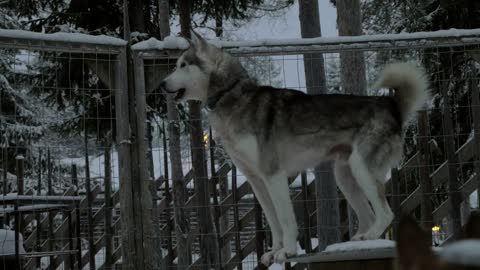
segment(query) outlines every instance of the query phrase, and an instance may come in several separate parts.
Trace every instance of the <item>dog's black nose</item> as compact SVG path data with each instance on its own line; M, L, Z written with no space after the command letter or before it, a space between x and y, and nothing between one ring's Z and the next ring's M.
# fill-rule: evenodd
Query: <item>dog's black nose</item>
M166 83L164 79L160 84L161 85L159 85L162 90L165 90Z

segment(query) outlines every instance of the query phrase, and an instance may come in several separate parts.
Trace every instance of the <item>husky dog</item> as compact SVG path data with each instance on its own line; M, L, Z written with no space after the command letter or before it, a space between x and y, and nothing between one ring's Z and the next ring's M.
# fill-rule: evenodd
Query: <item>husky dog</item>
M190 48L181 55L176 64L176 70L164 79L159 85L178 101L193 100L201 101L209 112L208 116L211 124L233 162L246 176L263 209L273 235L272 250L261 257L262 264L269 265L273 262L280 263L297 253L297 225L289 191L287 178L327 160L335 160L335 170L336 182L359 218L359 228L353 240L375 239L381 236L393 219L393 214L385 197L384 180L388 171L402 160L402 127L428 98L427 85L423 71L410 64L392 64L385 69L375 87L396 89L394 97L377 97L342 95L307 95L299 91L258 85L255 79L251 78L237 59L206 41L193 31Z
M399 228L399 238L398 236L395 264L395 270L402 270L426 269L431 270L480 270L480 212L472 212L463 232L463 239L446 245L436 252L431 248L431 232L422 230L411 218L407 217L402 218Z

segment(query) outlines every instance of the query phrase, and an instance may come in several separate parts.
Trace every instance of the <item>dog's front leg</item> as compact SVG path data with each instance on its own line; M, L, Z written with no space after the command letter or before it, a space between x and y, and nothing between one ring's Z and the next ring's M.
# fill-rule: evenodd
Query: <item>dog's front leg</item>
M283 234L283 247L275 253L274 260L278 263L282 263L289 257L297 254L297 244L298 228L292 202L290 196L288 182L286 173L282 172L278 172L265 179L265 184L273 203L275 210L277 216L281 226Z
M275 253L283 247L282 238L283 240L283 234L280 222L276 213L272 199L263 179L255 173L253 169L245 163L240 161L239 159L232 158L232 159L239 169L246 177L255 195L261 206L271 230L272 234L272 250L263 254L261 258L261 263L269 267L273 262Z
M262 255L261 259L261 263L267 266L269 266L273 263L276 252L280 250L283 246L283 235L282 228L280 223L272 200L265 184L265 181L260 178L249 175L247 178L252 188L252 189L262 208L269 225L272 232L272 250L267 252Z

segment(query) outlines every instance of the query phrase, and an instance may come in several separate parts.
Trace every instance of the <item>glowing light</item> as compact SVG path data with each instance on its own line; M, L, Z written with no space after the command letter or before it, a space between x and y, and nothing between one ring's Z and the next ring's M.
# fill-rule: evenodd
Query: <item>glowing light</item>
M207 144L208 142L208 135L204 135L204 139L203 137L204 141L204 143Z
M434 226L433 228L432 226L432 231L435 232L436 232L440 231L440 227L438 226Z

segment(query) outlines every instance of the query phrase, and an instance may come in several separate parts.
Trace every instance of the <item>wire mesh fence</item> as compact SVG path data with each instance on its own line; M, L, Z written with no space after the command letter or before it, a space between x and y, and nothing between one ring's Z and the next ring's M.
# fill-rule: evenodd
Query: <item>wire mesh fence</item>
M168 102L158 83L173 69L182 50L133 50L129 64L124 43L117 40L61 38L34 36L3 35L0 42L3 57L0 63L1 191L1 211L3 226L0 237L1 262L3 269L89 269L139 268L128 257L157 258L146 264L154 269L178 268L261 269L258 258L271 247L270 229L243 172L237 169L209 126L206 114L200 119L191 119L187 106L178 104L178 122L168 118ZM342 94L340 57L342 53L361 53L365 61L365 79L368 86L374 82L385 63L401 60L416 61L424 66L428 74L433 98L424 112L420 113L418 119L405 129L405 162L385 178L389 200L396 214L413 213L422 224L433 228L434 245L449 241L466 219L470 208L478 208L478 163L480 152L476 139L477 129L480 124L478 82L479 35L444 34L437 36L406 36L345 40L251 44L222 43L223 47L237 57L252 77L257 78L260 84L306 91L322 87L315 84L307 86L307 79L316 82L315 73L306 74L305 69L316 70L319 59L323 62L328 93ZM318 203L333 201L339 206L339 224L333 227L343 240L348 240L356 225L349 217L347 204L340 191L330 199L316 196L314 171L308 170L289 180L300 232L299 253L318 252ZM203 122L203 146L193 150L190 134L192 120ZM200 178L193 168L192 152L196 150L204 152L206 177ZM367 88L368 95L388 95L390 91ZM397 219L385 237L394 239ZM197 193L198 185L205 185L208 194ZM201 208L210 209L210 216L199 215ZM169 129L172 125L178 128L178 138ZM179 159L172 158L172 150L180 152ZM207 232L198 224L211 224ZM305 265L293 264L287 266L302 269ZM211 259L201 258L206 249ZM175 200L181 190L183 194L182 200ZM177 149L170 143L178 139Z

